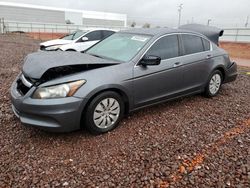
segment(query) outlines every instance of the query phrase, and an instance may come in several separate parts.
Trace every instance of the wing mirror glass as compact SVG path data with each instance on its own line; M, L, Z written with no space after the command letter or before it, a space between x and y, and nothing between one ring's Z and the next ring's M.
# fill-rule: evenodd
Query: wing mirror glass
M152 66L159 65L161 61L161 58L157 56L156 56L148 55L150 56L145 56L141 59L140 64L140 65L147 66Z
M85 36L80 39L84 42L89 40L87 36L86 38Z

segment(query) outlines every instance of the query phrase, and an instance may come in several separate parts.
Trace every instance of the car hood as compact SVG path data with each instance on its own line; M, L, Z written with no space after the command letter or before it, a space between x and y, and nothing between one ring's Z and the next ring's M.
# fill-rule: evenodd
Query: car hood
M104 66L108 66L116 64L119 64L119 62L114 61L97 57L87 54L75 52L65 52L57 51L55 52L36 52L28 55L25 59L22 71L24 75L30 78L36 79L40 79L46 72L53 69L58 68L57 71L52 73L52 74L65 72L66 67L69 68L73 68L74 66L74 71L77 72L89 70L95 68L99 68ZM61 69L64 68L65 66L65 69ZM47 80L49 79L44 78Z
M45 46L46 47L56 45L62 45L71 43L74 41L70 40L56 39L54 40L47 41L39 44L41 45L39 46Z

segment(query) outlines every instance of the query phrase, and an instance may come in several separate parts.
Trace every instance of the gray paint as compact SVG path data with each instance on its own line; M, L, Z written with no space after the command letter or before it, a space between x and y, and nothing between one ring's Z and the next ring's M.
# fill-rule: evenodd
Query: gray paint
M180 35L183 31L182 30L160 29L139 29L127 31L127 32L138 34L147 34L152 35L152 39L145 46L130 62L124 63L120 63L110 66L89 70L75 74L66 76L49 81L37 86L33 86L26 95L20 96L16 88L16 80L13 82L11 90L12 102L16 114L20 117L22 122L49 129L55 131L66 131L73 130L80 128L81 116L84 108L91 98L104 90L109 90L116 89L123 93L127 96L129 104L129 111L133 111L143 107L179 97L199 93L203 91L212 72L218 68L222 69L225 75L224 83L235 80L237 75L236 64L231 63L226 52L218 47L214 45L211 51L209 51L162 60L160 65L154 66L143 66L137 65L143 55L154 42L162 36L176 34ZM56 52L50 52L50 55L37 53L30 56L25 62L23 70L29 76L34 76L33 71L40 75L43 75L45 69L50 67L49 62L54 66L71 65L81 63L99 63L103 60L83 55L78 55L75 53L76 58L69 54L63 55ZM43 87L72 81L84 78L87 82L75 93L73 97L58 99L46 99L48 100L31 99L30 97L37 87ZM32 67L32 71L27 71L31 65L37 65L36 67ZM176 62L180 62L179 66L175 66ZM29 116L29 121L23 118ZM74 121L69 123L73 116ZM77 105L74 101L78 98ZM190 34L197 35L197 32Z
M188 25L183 25L178 28L183 29L197 32L202 34L206 36L213 42L218 45L219 43L219 36L220 38L223 34L224 32L225 31L216 27L206 26L198 24L186 24Z
M21 7L5 6L1 5L0 8L0 18L4 18L7 21L16 21L35 22L54 23L59 23L64 24L65 22L65 13L62 11L47 10L28 8Z
M23 72L24 74L29 76L29 77L37 79L41 78L44 73L48 70L55 67L61 66L74 65L95 64L114 64L119 63L113 61L102 59L96 57L81 53L69 52L63 52L57 51L59 52L38 52L30 54L29 54L25 60L25 63L23 67Z

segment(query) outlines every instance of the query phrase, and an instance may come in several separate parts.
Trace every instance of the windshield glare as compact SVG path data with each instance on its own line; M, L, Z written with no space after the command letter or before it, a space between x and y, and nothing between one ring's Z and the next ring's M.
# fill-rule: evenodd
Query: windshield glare
M151 37L147 35L142 35L123 33L116 33L94 46L86 52L88 54L98 56L105 58L111 59L124 62L130 61L142 48L149 40Z
M88 31L77 31L75 32L74 32L63 37L60 39L67 40L74 40L78 38L87 32Z

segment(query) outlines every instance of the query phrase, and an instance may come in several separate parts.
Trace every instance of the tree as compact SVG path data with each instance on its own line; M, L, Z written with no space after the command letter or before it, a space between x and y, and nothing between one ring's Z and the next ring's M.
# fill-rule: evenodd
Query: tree
M65 20L65 23L68 24L73 24L75 23L71 22L71 20L67 19L69 20Z
M131 25L131 27L135 27L136 26L136 22L133 21Z
M149 23L145 23L143 26L143 28L150 28L150 24Z

